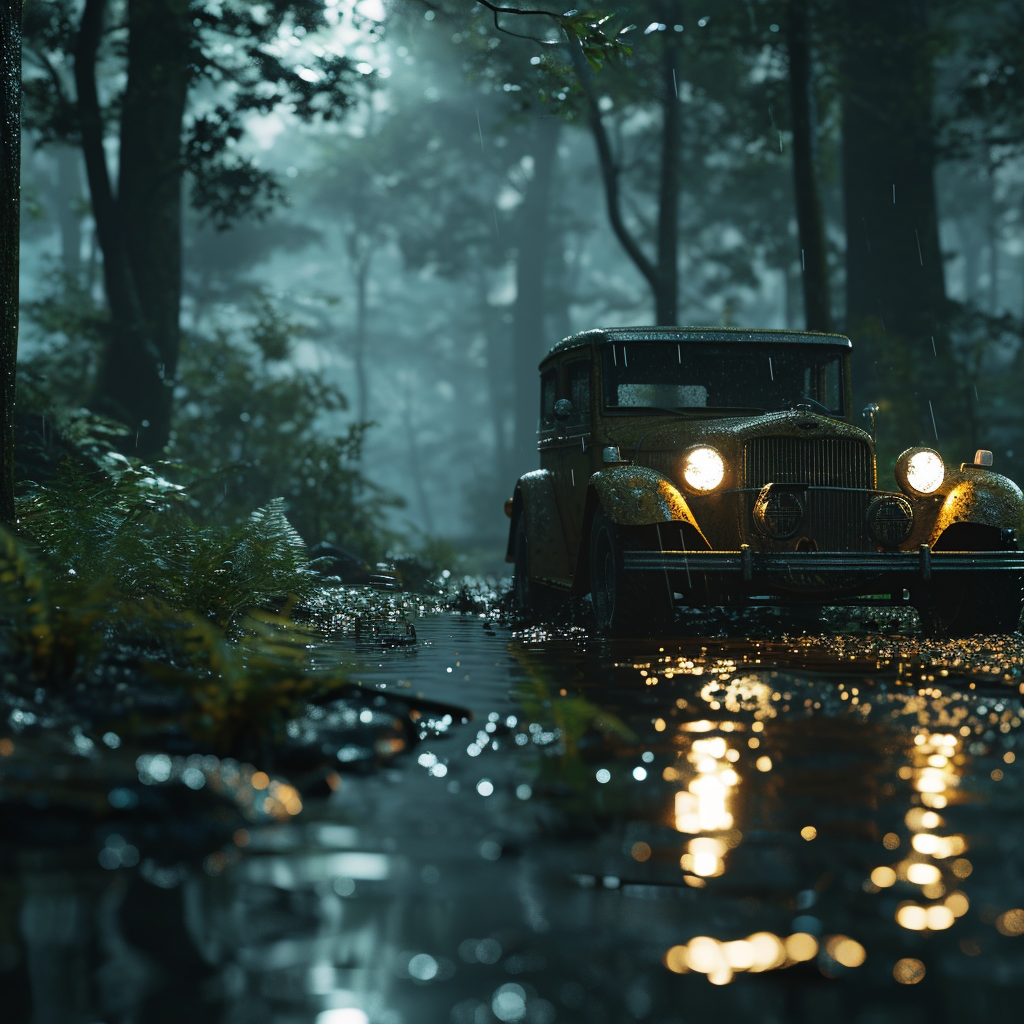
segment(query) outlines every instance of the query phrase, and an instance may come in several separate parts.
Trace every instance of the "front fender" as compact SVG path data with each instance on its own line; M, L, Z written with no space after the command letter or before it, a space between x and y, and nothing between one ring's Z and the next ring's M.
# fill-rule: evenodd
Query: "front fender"
M518 480L514 494L506 561L515 562L515 538L519 517L525 516L528 543L529 571L530 578L563 579L568 578L570 571L568 552L557 503L553 474L547 470L537 470L526 474Z
M994 472L967 469L956 474L959 478L946 495L931 531L930 542L933 546L945 530L956 524L969 524L1016 530L1019 538L1024 539L1024 494L1012 480Z
M620 525L639 526L670 522L683 522L692 526L707 543L682 493L667 477L648 467L632 466L617 466L594 473L590 481L590 486L596 494L602 510L609 518Z

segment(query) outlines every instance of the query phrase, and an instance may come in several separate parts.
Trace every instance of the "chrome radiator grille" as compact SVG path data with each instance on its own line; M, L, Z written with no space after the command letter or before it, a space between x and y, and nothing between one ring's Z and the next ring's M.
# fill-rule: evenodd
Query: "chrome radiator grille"
M861 441L838 438L809 438L767 437L748 440L744 452L744 487L759 489L769 483L807 484L814 488L841 488L854 490L810 490L807 495L806 522L799 534L812 538L821 550L856 550L865 547L865 512L874 483L871 449ZM757 493L749 493L748 500L751 510Z

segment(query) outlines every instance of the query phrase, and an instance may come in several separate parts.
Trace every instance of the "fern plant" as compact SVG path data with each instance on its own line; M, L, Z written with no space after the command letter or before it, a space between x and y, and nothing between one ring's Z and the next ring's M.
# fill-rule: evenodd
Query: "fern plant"
M148 684L184 689L192 700L182 722L197 741L222 752L249 748L274 736L301 700L340 684L339 673L314 672L311 652L320 636L312 628L296 623L290 613L314 592L316 577L309 567L306 546L286 516L282 500L273 500L233 527L202 526L191 521L186 493L158 472L117 456L100 463L87 458L67 459L52 482L28 485L18 500L19 534L0 529L0 653L17 676L29 684L69 685L101 675L105 661L128 658Z

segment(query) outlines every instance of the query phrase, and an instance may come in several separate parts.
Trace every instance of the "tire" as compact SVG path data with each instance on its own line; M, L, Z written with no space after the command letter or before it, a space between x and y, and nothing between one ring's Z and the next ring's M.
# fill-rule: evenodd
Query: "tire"
M529 572L529 543L525 518L525 514L520 514L516 527L514 542L514 565L512 587L512 608L517 617L525 621L539 621L557 616L563 602L559 600L558 593L545 585L531 580Z
M592 521L590 539L590 572L592 601L599 631L614 636L656 635L670 630L675 617L664 574L647 572L626 572L623 565L623 553L630 547L640 548L638 542L644 535L629 537L629 528L622 529L598 509Z
M513 609L519 616L528 616L532 608L532 590L528 570L529 563L528 550L528 542L525 521L525 515L521 514L517 522L514 543L514 568L512 586L512 601Z
M941 582L922 592L919 600L915 602L921 621L922 631L928 635L952 637L1012 633L1018 629L1024 604L1021 573L978 572L969 581Z

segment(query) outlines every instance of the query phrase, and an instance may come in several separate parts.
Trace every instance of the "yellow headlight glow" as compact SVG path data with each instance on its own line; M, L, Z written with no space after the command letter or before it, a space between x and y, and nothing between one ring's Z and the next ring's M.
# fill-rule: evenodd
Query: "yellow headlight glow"
M906 476L907 482L912 489L923 494L930 494L940 487L944 478L944 465L942 459L936 452L929 450L921 450L916 452L909 458L906 468Z
M695 491L704 493L712 491L722 483L725 473L725 464L719 452L710 447L696 447L686 453L683 466L683 477L688 487Z

